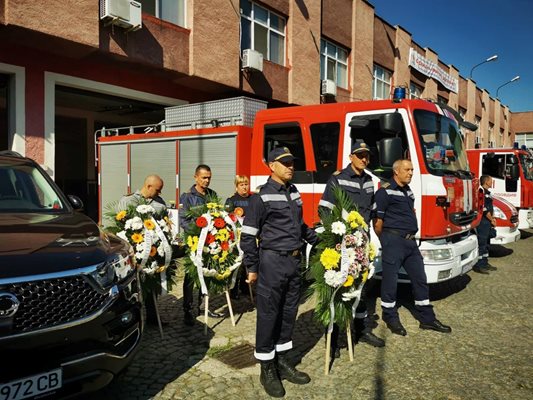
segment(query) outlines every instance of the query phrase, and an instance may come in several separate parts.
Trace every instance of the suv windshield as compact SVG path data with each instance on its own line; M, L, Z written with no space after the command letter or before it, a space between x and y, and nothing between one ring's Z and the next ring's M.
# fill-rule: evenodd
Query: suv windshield
M530 157L524 154L519 154L520 163L521 163L524 175L527 180L533 181L533 158Z
M437 175L443 175L450 173L469 171L467 159L463 144L463 139L457 124L455 121L443 115L423 110L416 110L414 113L415 121L418 131L426 164L431 173Z
M11 158L0 158L0 213L15 212L56 212L65 210L65 205L62 199L55 190L40 170L30 163L24 160L14 160Z

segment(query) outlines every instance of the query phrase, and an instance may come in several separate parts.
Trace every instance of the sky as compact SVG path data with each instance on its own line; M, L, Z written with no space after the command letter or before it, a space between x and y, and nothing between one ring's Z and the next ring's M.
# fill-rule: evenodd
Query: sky
M533 111L533 0L445 0L441 1L425 0L368 0L375 7L375 13L393 26L398 25L410 33L413 41L423 48L428 47L437 53L441 62L455 66L462 77L469 78L472 67L494 55L498 55L497 61L488 62L475 68L471 75L479 88L487 90L492 98L496 98L497 88L517 76L521 79L501 87L498 93L498 97L503 105L507 105L511 112Z

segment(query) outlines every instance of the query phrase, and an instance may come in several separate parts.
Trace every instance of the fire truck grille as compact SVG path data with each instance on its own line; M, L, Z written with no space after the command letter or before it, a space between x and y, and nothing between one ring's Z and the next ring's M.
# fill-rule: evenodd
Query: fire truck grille
M517 214L513 215L512 215L510 219L510 222L513 223L518 223L519 219Z
M465 213L466 212L458 213L454 213L450 215L450 222L458 226L464 226L469 224L473 221L474 221L478 214L474 211L475 212Z
M101 293L96 290L81 276L73 276L46 280L9 284L3 287L1 291L7 291L15 295L20 302L18 310L14 316L10 334L24 333L68 323L88 316L105 306L109 297L107 293Z

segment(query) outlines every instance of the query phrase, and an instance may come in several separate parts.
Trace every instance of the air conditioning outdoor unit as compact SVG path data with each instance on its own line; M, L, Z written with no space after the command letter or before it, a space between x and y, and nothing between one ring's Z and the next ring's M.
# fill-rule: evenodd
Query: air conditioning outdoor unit
M494 141L489 141L489 146L487 147L491 148L494 148L495 146Z
M263 56L260 52L250 49L243 50L242 66L243 70L249 70L263 72Z
M104 20L110 24L118 26L133 31L135 31L142 28L142 7L139 2L131 0L100 0L100 20Z
M335 97L337 93L337 88L336 84L333 80L327 79L321 81L321 94L325 96L328 96Z
M476 136L475 139L475 144L481 144L481 138L480 136Z

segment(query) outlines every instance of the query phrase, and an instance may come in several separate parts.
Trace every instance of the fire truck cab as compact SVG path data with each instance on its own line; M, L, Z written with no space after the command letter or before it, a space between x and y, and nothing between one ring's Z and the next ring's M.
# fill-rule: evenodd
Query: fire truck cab
M480 219L478 181L470 171L459 125L452 114L438 105L429 101L399 99L301 106L267 109L262 105L252 107L245 102L241 110L231 117L223 115L230 106L220 107L220 102L229 102L234 99L212 102L174 107L168 110L166 123L157 133L121 134L119 130L102 130L98 135L100 198L101 207L111 200L116 200L119 194L136 188L147 173L159 173L167 182L163 194L165 200L179 199L179 194L191 188L194 166L201 163L209 164L213 172L212 186L222 198L233 194L233 179L236 173L249 176L252 190L265 183L271 173L265 160L270 149L280 146L288 147L296 157L293 182L301 193L304 204L304 218L308 225L315 226L320 223L317 210L319 201L331 174L347 165L352 142L363 139L371 149L371 158L368 172L374 179L376 191L381 181L392 178L392 163L399 158L410 158L416 171L410 186L416 196L415 209L419 223L417 238L423 256L429 283L447 280L469 271L478 258L477 239L473 232ZM189 121L173 121L175 115L188 116ZM379 256L374 264L380 269ZM195 121L191 113L202 119ZM175 188L167 183L175 181Z

